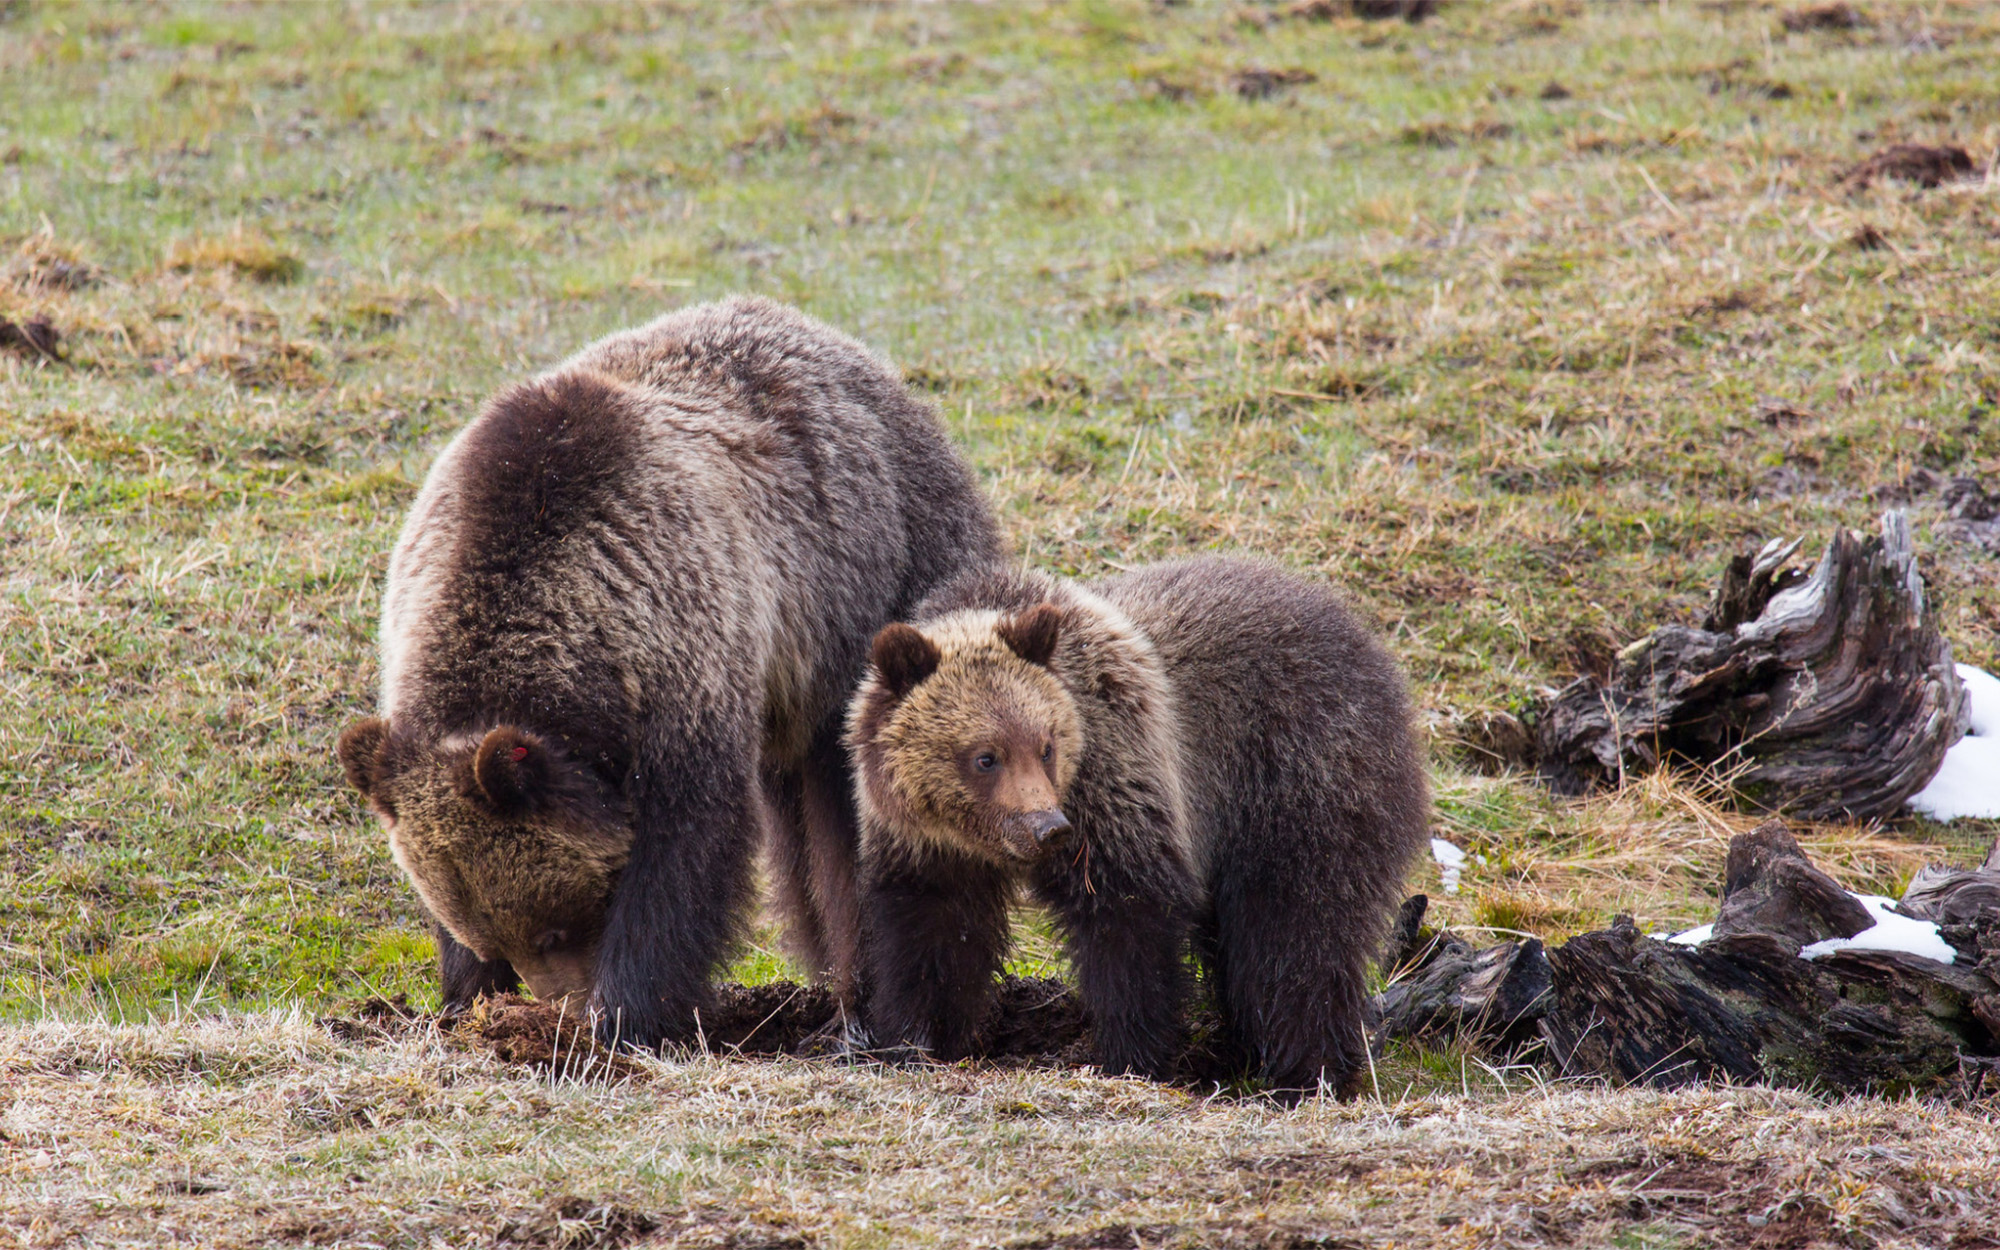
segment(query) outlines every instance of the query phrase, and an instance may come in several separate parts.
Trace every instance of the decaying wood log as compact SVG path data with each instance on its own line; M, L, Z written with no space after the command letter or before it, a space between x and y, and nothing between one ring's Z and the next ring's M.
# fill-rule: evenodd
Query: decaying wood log
M1754 560L1739 555L1729 566L1702 628L1667 625L1622 651L1608 683L1586 675L1563 690L1542 711L1536 728L1539 769L1553 789L1574 795L1674 759L1714 767L1749 803L1811 819L1871 818L1893 814L1935 774L1945 751L1967 730L1968 704L1945 641L1928 615L1906 520L1892 510L1875 538L1838 530L1810 576L1788 566L1800 543L1769 542Z
M1374 1042L1414 1037L1440 1039L1464 1036L1488 1048L1509 1052L1536 1037L1539 1020L1548 1002L1551 969L1539 939L1506 942L1479 950L1452 933L1425 935L1420 926L1428 899L1419 894L1404 903L1383 964L1396 977L1371 1005L1379 1021Z
M1441 939L1438 933L1425 929L1423 923L1428 907L1428 896L1420 893L1411 896L1402 904L1385 942L1379 966L1386 979L1393 980L1417 970L1435 953Z
M1554 1063L1566 1074L1594 1074L1666 1088L1718 1077L1817 1088L1831 1092L1923 1090L1958 1075L1961 1055L1991 1056L1997 1039L1972 1008L2000 989L1985 973L1898 953L1843 951L1820 961L1799 958L1794 944L1777 936L1748 934L1712 940L1695 949L1643 937L1626 917L1611 929L1581 936L1548 953L1554 976L1553 1003L1539 1025Z
M1849 938L1873 926L1874 918L1855 897L1814 866L1781 821L1770 821L1732 840L1727 859L1722 904L1712 930L1715 939L1753 932L1786 938L1801 947L1830 938Z
M1975 924L1987 909L2000 909L2000 839L1995 844L1980 868L1968 872L1929 864L1913 877L1896 909L1903 914L1947 926L1963 926Z
M1950 964L1899 952L1846 949L1813 961L1800 957L1802 939L1817 940L1853 923L1830 905L1819 873L1775 823L1733 840L1723 912L1733 921L1697 948L1641 936L1629 917L1619 917L1608 930L1580 936L1547 954L1552 974L1551 1001L1538 1026L1554 1063L1566 1074L1588 1073L1664 1087L1717 1077L1813 1087L1833 1092L1929 1089L2000 1054L2000 913L1987 911L1955 947L1975 957Z

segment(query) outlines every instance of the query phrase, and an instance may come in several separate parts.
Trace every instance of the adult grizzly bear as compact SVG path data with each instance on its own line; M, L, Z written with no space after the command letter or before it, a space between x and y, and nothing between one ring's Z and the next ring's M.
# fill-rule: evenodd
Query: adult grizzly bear
M601 1033L645 1046L687 1034L747 902L754 848L767 825L796 955L845 989L859 954L853 806L840 730L843 707L864 669L871 635L958 571L993 560L998 542L985 501L933 415L880 359L849 338L770 301L741 298L681 311L597 342L548 373L503 391L443 451L415 503L391 559L383 612L380 715L350 726L338 743L345 770L386 826L393 852L437 922L446 1007L526 982L540 998L592 991Z
M878 1043L920 1045L947 1059L968 1052L1008 944L1007 908L1019 884L1053 911L1093 1020L1100 1061L1108 1071L1167 1075L1182 1039L1190 939L1227 1027L1262 1079L1277 1090L1352 1089L1365 1062L1364 974L1412 860L1427 839L1428 791L1404 680L1390 655L1333 593L1260 563L1210 558L1152 567L1085 586L1041 575L987 570L954 582L920 608L915 624L890 624L874 639L871 672L849 709L861 807L868 1021Z

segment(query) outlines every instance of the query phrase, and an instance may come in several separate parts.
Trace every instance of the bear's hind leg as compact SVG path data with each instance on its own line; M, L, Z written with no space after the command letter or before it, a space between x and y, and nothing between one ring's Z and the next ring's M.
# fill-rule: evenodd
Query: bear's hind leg
M809 977L820 977L831 964L823 923L813 897L811 858L804 823L802 785L796 772L767 764L761 770L767 822L766 862L774 894L773 902L783 925L783 944L787 955Z
M825 978L843 1004L851 1002L860 976L862 919L858 870L859 827L847 753L840 740L841 726L837 720L822 731L802 769L801 826L809 896L815 915L821 950L815 973Z
M1366 945L1343 930L1342 917L1327 905L1331 900L1313 897L1316 882L1300 881L1286 873L1224 871L1213 885L1214 929L1210 948L1218 1005L1236 1042L1248 1053L1258 1075L1275 1093L1312 1094L1324 1086L1343 1098L1354 1095L1366 1073L1365 982Z

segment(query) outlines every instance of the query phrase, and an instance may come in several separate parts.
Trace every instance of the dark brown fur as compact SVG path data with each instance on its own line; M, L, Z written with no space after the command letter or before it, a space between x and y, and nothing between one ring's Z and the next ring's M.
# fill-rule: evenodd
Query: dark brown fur
M985 503L934 419L885 364L852 341L775 303L743 298L681 312L596 343L549 374L502 392L438 459L393 555L383 617L382 715L349 729L339 749L347 772L389 827L392 845L438 921L446 1005L528 981L538 994L593 991L607 1031L644 1045L687 1033L748 900L752 850L768 825L775 876L799 958L845 990L859 954L854 821L839 719L875 631L956 572L992 559L998 543Z
M1101 1061L1110 1070L1165 1075L1184 1028L1190 947L1227 1025L1264 1080L1278 1089L1350 1091L1365 1062L1364 971L1428 830L1428 794L1405 683L1392 657L1332 592L1256 562L1204 558L1149 568L1085 587L1034 574L988 571L962 578L925 602L911 626L890 626L876 642L876 669L849 709L862 809L870 1022L879 1042L922 1045L948 1058L967 1051L1007 946L1007 903L1021 884L1055 913L1093 1019ZM1016 815L948 763L970 749L991 754L995 771L1046 772L1070 827L1029 848L998 833ZM1047 762L1009 745L1001 725L1022 724L1022 742L1057 746ZM884 638L897 678L883 680Z

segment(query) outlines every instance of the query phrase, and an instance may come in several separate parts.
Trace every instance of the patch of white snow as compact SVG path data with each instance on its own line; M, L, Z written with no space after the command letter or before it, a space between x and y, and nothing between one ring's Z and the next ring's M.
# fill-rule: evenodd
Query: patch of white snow
M1899 915L1890 910L1896 901L1880 896L1854 894L1876 916L1876 925L1850 938L1835 938L1807 945L1801 951L1802 958L1815 959L1842 950L1897 951L1944 963L1955 963L1955 951L1940 937L1937 924Z
M1803 958L1815 959L1843 950L1867 950L1898 951L1945 963L1955 963L1955 951L1940 937L1937 925L1903 916L1890 911L1896 901L1880 896L1853 894L1875 916L1875 925L1851 938L1828 939L1805 946L1800 953ZM1699 946L1711 938L1714 926L1710 924L1663 937L1659 940L1686 946Z
M1969 734L1947 751L1934 778L1907 803L1911 809L1941 822L1961 818L2000 818L2000 679L1968 665L1955 666L1966 689L1971 713Z
M1447 895L1457 895L1460 891L1460 880L1467 857L1463 850L1445 839L1433 837L1431 841L1431 852L1440 869L1443 889Z
M1968 694L1971 714L1970 735L1981 737L2000 736L2000 678L1968 665L1960 664L1954 666Z

